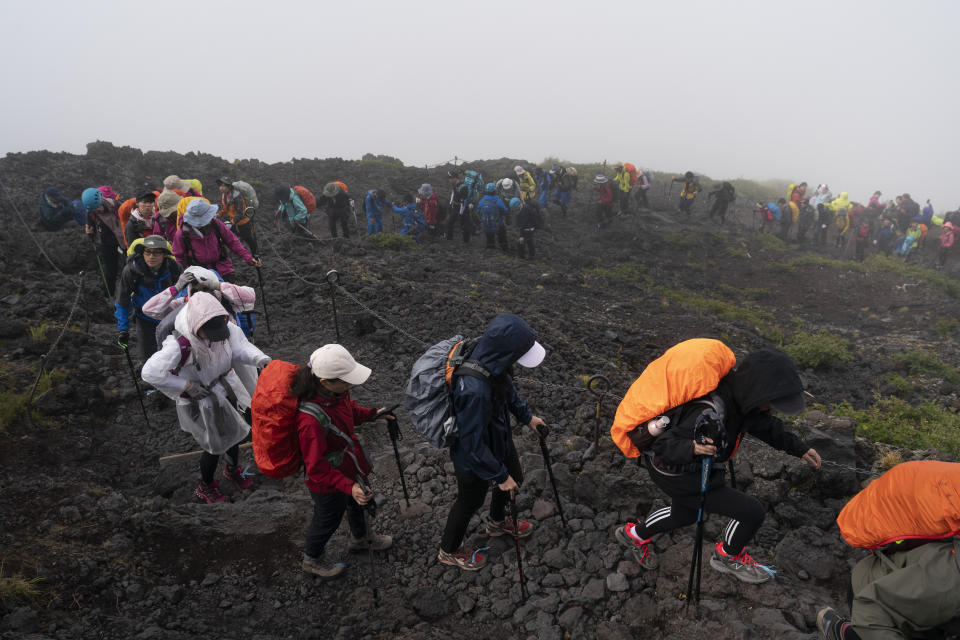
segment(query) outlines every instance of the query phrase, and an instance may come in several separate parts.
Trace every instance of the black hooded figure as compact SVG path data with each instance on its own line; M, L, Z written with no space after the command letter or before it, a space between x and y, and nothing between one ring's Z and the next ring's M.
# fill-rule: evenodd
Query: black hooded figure
M673 499L671 505L651 512L643 523L628 523L616 531L619 542L635 549L643 564L649 568L653 559L648 545L652 536L697 522L700 496L702 462L705 457L713 457L704 505L706 512L730 518L709 564L719 571L731 574L744 582L757 583L769 580L772 573L748 556L744 548L762 524L766 511L758 499L726 486L724 464L735 452L744 433L748 433L776 449L808 461L814 468L820 469L820 456L795 434L785 430L783 423L774 413L795 414L804 408L803 386L792 361L785 353L772 349L761 349L746 356L709 394L675 408L665 414L670 420L668 429L654 440L644 461L653 482Z

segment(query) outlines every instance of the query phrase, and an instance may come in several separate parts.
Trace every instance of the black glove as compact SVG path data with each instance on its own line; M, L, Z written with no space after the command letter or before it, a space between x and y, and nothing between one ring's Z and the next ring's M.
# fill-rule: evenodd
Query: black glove
M118 334L117 342L121 349L125 350L128 348L130 335L128 330L120 330Z

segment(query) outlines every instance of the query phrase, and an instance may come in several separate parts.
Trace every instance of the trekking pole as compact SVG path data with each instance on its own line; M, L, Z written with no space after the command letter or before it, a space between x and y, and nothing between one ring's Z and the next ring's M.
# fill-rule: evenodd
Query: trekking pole
M360 227L357 214L355 202L353 199L350 199L350 210L353 216L355 222L355 226L358 234L360 234Z
M598 445L600 430L600 424L603 398L610 386L609 380L602 375L597 374L590 377L587 381L586 385L589 391L598 397L595 412L595 421L593 439L593 448L595 452Z
M99 269L105 289L106 295L108 302L113 300L110 294L109 288L102 261L94 236L92 234L89 236L94 248L95 254L98 264Z
M375 579L375 570L374 555L372 541L372 522L376 515L376 503L372 498L362 509L364 516L364 524L366 529L368 553L369 567L368 583L373 593L374 602L375 606L379 606L379 597ZM371 490L364 480L358 474L356 481L364 492L366 494L371 494Z
M335 289L339 284L339 273L335 270L332 269L326 273L325 278L330 285L330 293L336 332L336 337L338 344L340 341L340 335L338 317L335 296Z
M522 561L522 557L519 539L519 529L518 512L515 497L515 490L511 490L509 499L510 505L513 528L513 534L517 559L519 576L521 589L521 601L525 602L528 596L526 588L525 579L523 572Z
M387 418L387 429L392 443L401 483L406 505L409 509L410 504L409 496L407 487L405 483L403 467L401 461L398 446L398 441L403 438L399 428L398 420L395 418Z
M688 583L686 608L690 607L691 593L695 602L697 616L699 616L699 610L702 570L702 546L705 517L705 498L712 462L712 457L703 457L701 465L700 502L698 513L697 527L690 573ZM696 575L696 589L694 592L694 575Z
M261 267L256 267L261 293L261 301L263 305L264 312L264 316L266 323L268 332L272 335L272 331L270 325L265 292L264 284L262 276ZM258 260L260 256L253 256Z
M151 427L142 392L138 382L134 366L129 352L128 345L120 343L118 343L126 358L133 382L135 386L144 417L149 429Z
M563 528L567 530L567 523L563 511L562 506L553 471L549 451L546 442L546 438L549 434L549 428L544 424L539 427L539 431L538 438L541 451L548 473L549 478L552 486L557 506L558 512L560 516Z

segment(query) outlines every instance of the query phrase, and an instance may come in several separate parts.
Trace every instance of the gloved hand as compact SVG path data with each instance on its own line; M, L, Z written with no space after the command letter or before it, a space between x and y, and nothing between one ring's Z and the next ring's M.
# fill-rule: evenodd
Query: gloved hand
M178 291L181 291L191 284L196 283L196 278L194 273L190 272L183 272L179 278L175 286Z
M210 395L211 392L208 388L197 382L189 382L183 393L193 400L199 400Z
M118 332L118 337L117 342L120 347L124 350L128 348L129 342L129 330L122 330Z
M255 365L258 369L262 369L266 367L272 360L272 358L268 356L264 356L256 361Z

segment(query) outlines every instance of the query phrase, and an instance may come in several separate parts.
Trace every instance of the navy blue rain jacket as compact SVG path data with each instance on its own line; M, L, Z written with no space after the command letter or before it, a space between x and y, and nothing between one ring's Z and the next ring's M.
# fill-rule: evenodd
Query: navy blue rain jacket
M460 437L450 450L453 463L456 469L470 472L483 480L501 483L509 476L504 461L514 446L510 425L510 413L522 424L528 424L533 416L526 402L520 398L511 381L503 403L494 406L491 385L488 381L469 376L456 376L453 385L453 402ZM494 377L504 372L534 345L535 337L533 330L521 317L511 314L500 314L493 319L477 344L469 359L481 363Z
M156 271L151 270L146 264L142 255L137 254L128 261L121 275L117 296L114 315L118 324L118 331L130 330L130 306L132 305L137 316L152 324L158 324L159 320L146 316L142 311L143 305L151 298L165 289L175 285L181 273L181 268L172 257L166 257Z

